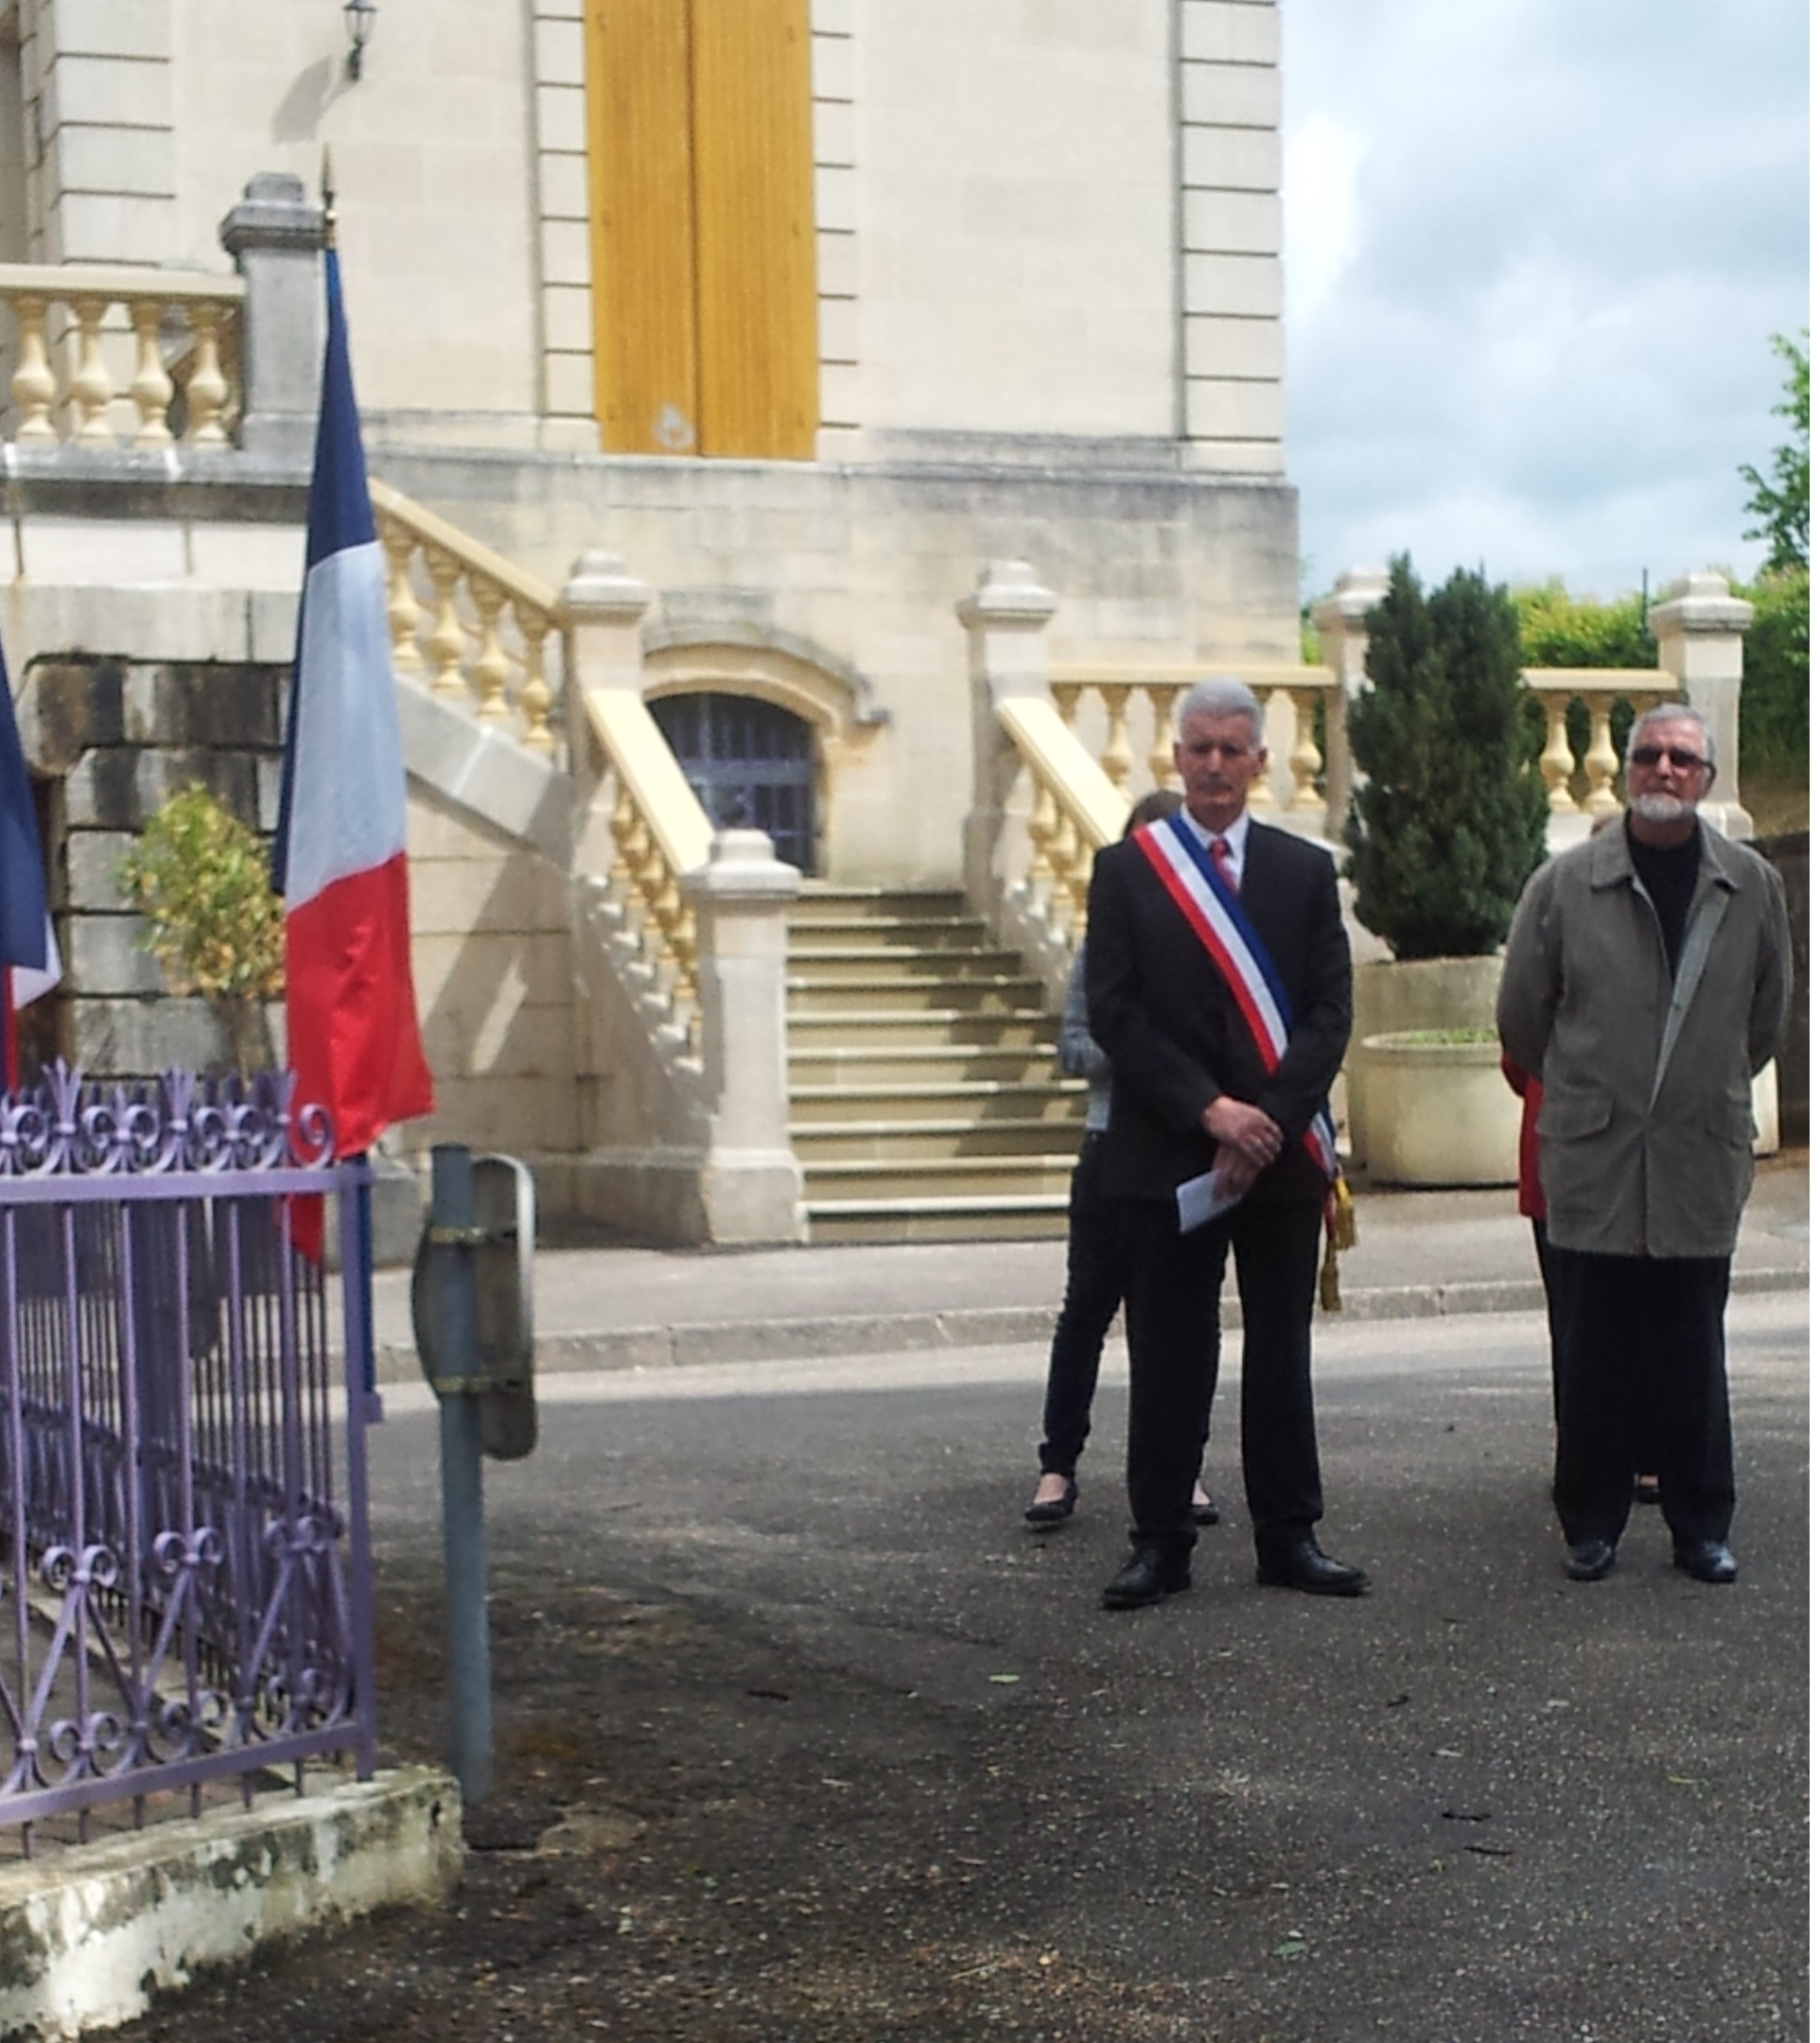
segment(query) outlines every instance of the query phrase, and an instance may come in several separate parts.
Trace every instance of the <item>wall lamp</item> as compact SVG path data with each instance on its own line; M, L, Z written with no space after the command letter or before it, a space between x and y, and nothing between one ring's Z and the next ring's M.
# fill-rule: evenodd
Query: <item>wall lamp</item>
M346 0L342 9L349 45L346 62L346 75L350 80L359 80L361 76L364 50L372 35L378 10L377 0Z

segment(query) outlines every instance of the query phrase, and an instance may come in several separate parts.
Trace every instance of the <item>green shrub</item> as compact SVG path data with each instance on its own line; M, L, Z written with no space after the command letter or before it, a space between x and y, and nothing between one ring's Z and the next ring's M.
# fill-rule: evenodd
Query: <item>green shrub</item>
M1810 706L1809 624L1810 573L1806 565L1764 569L1754 584L1736 590L1755 605L1755 615L1744 639L1742 684L1740 709L1740 770L1778 779L1805 779L1808 774Z
M1347 712L1352 754L1366 781L1355 791L1345 833L1358 920L1385 941L1399 959L1489 954L1504 940L1521 886L1544 856L1547 801L1526 720L1516 611L1507 591L1462 568L1426 599L1407 555L1392 561L1387 595L1368 618L1367 688Z
M273 1060L263 1004L282 993L284 983L284 921L281 902L271 890L269 856L262 839L198 783L166 799L119 863L122 890L149 924L143 945L158 958L173 992L200 994L217 1014L227 1033L235 1068L243 1074Z

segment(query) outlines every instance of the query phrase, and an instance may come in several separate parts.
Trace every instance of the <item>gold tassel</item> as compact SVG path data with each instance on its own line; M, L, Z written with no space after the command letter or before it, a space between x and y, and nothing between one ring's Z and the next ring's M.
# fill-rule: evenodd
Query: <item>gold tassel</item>
M1320 1276L1319 1300L1322 1311L1337 1312L1341 1311L1339 1259L1339 1252L1356 1246L1356 1225L1352 1194L1343 1176L1336 1174L1326 1212L1325 1249Z

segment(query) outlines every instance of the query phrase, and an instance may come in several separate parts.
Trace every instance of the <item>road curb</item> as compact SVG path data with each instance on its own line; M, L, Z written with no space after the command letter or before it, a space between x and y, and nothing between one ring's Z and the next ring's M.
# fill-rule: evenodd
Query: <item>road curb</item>
M537 1336L535 1371L547 1375L990 1347L1047 1342L1054 1329L1055 1308L1048 1305L965 1308L671 1324ZM1400 1318L1422 1318L1544 1309L1540 1280L1525 1277L1373 1287L1345 1292L1339 1318L1317 1315L1317 1326ZM1805 1289L1810 1279L1806 1266L1733 1270L1733 1295ZM376 1380L380 1386L418 1381L422 1375L414 1349L394 1343L376 1349ZM1223 1304L1223 1326L1233 1332L1241 1325L1235 1299Z

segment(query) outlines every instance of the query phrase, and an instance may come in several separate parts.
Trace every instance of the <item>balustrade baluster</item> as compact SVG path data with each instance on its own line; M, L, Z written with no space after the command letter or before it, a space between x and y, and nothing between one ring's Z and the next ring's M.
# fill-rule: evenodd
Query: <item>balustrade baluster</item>
M1107 739L1101 757L1102 769L1121 795L1128 795L1133 756L1129 736L1128 725L1130 707L1130 690L1127 688L1102 683L1098 690L1107 717Z
M513 615L523 641L525 672L517 701L525 723L523 742L527 748L543 755L552 754L556 745L549 722L553 698L544 672L544 643L551 625L547 615L534 605L521 602L514 604Z
M1584 761L1589 792L1584 808L1594 818L1617 812L1621 806L1611 787L1619 764L1611 735L1612 694L1599 693L1584 696L1591 724L1590 739Z
M1279 806L1270 780L1269 773L1265 772L1252 782L1248 797L1248 808L1253 812L1268 812L1276 810ZM1261 707L1268 722L1269 708L1279 691L1274 689L1258 690Z
M1291 691L1296 722L1296 738L1288 761L1294 786L1290 808L1299 811L1324 811L1325 802L1316 786L1322 765L1321 754L1315 738L1315 719L1319 696L1313 689Z
M512 666L499 634L499 620L505 602L504 590L476 576L468 576L468 588L480 620L480 649L474 663L473 673L479 699L475 712L477 719L486 722L503 721L508 715L505 689Z
M166 445L173 440L166 416L174 393L174 385L163 362L161 344L162 304L155 300L136 300L129 306L135 345L135 373L129 391L140 416L134 445L155 447Z
M1046 899L1046 891L1051 882L1050 849L1058 826L1058 809L1052 793L1045 781L1039 777L1035 779L1034 794L1027 828L1031 857L1025 881L1034 903L1040 904Z
M1174 738L1173 716L1177 687L1172 683L1146 685L1145 691L1151 705L1153 719L1152 741L1146 763L1154 786L1163 787L1170 784L1174 772Z
M390 519L380 520L379 535L388 565L387 614L394 672L418 672L424 663L416 640L422 611L411 581L411 563L418 544L409 530Z
M46 335L47 301L41 297L21 297L13 302L18 332L19 360L10 383L10 393L21 416L14 441L21 444L53 442L58 438L50 414L57 393L56 378L50 365Z
M1065 727L1077 735L1077 725L1079 704L1084 685L1076 681L1051 680L1051 692L1059 714Z
M427 646L433 667L430 692L444 697L462 697L467 693L461 666L466 644L466 634L456 607L455 591L462 573L461 562L437 546L425 548L426 566L436 595L436 615Z
M1555 813L1571 812L1575 807L1570 786L1574 761L1567 733L1568 699L1564 693L1550 692L1542 696L1547 721L1547 736L1539 765L1546 788L1549 809Z
M189 315L194 340L194 360L186 384L188 421L186 440L193 446L219 446L229 442L223 419L230 389L221 367L219 339L222 315L220 306L200 301L190 303Z
M1073 932L1075 905L1070 893L1070 884L1081 842L1080 835L1073 818L1064 808L1057 804L1057 824L1050 842L1048 859L1051 879L1047 908L1047 921L1053 935L1059 940L1065 940Z
M78 331L78 366L71 378L68 395L76 427L74 440L86 445L110 445L113 439L106 414L114 392L102 349L100 327L108 306L105 299L84 297L71 302Z

